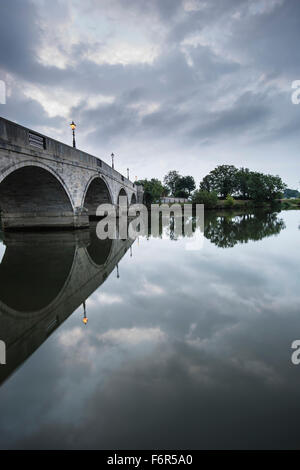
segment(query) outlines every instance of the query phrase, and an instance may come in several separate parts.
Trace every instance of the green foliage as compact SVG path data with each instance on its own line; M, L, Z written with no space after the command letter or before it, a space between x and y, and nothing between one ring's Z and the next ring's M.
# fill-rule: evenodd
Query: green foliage
M164 178L164 183L168 189L171 194L176 197L189 197L191 193L196 187L194 178L191 176L181 176L177 171L173 170L168 173Z
M230 208L234 206L235 202L234 198L233 198L229 193L226 197L225 203L226 207Z
M208 175L206 175L200 183L200 190L205 190L203 191L211 192L213 189L213 182L211 177L210 174Z
M172 170L174 171L169 171L167 175L164 178L164 183L168 188L172 195L175 195L176 190L176 186L180 178L178 171Z
M140 184L143 185L144 189L144 200L146 204L151 204L159 201L165 191L165 187L162 184L160 180L153 178L151 180L147 180L147 179L137 181L136 184Z
M225 199L224 207L232 207L239 202L233 198L246 200L255 205L267 203L274 204L276 200L282 198L284 192L292 197L291 194L300 194L295 190L288 190L286 186L278 175L263 174L263 173L251 171L247 168L242 168L238 169L232 165L220 165L203 178L200 184L200 189L193 194L193 203L203 203L207 208L217 207L218 203L218 196ZM164 185L160 180L153 178L150 180L141 180L136 183L144 185L144 199L146 204L150 204L159 201L161 197L166 196L170 194L176 197L183 197L188 198L195 189L195 179L191 176L181 176L177 171L173 170L168 172L164 179Z
M248 199L255 201L261 201L272 202L276 199L280 199L282 196L286 186L278 175L274 176L269 174L265 174L251 171L246 168L237 169L232 165L220 165L205 176L200 184L200 190L212 191L216 191L219 196L225 198L225 197L234 195L239 198ZM232 205L232 203L226 203L226 205Z
M282 181L279 176L267 175L257 172L251 172L248 190L250 199L262 201L273 201L276 199L282 198L284 190L286 186Z
M174 196L177 197L183 198L187 198L189 197L189 193L185 190L183 188L181 189L176 189Z
M196 187L194 178L191 176L182 176L176 171L171 171L164 177L164 186L161 181L153 177L151 180L146 179L137 181L136 184L143 185L144 189L144 201L147 205L154 203L159 202L161 197L168 196L170 192L174 196L179 197L183 197L188 198L190 194Z
M251 177L251 173L249 169L247 168L242 168L237 171L236 176L236 192L244 199L248 199L249 197L249 185Z
M238 169L231 165L221 165L212 170L209 174L207 178L202 181L202 186L200 183L200 189L205 189L209 191L215 190L219 196L226 198L227 194L231 194L235 192L237 185L237 177Z
M287 199L283 201L282 202L282 208L285 209L299 209L300 203L300 199Z
M190 196L191 192L196 189L196 186L194 178L191 176L184 176L180 178L178 183L180 188L189 194L187 195Z
M193 194L193 203L198 204L203 204L207 208L212 208L216 207L218 202L218 198L217 193L213 191L211 192L204 190L200 189Z

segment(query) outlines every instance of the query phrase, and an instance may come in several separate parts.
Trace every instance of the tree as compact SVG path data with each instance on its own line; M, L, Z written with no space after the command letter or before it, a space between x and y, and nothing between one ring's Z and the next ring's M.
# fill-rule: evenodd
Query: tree
M210 192L214 190L219 195L224 198L228 196L236 195L240 196L244 199L250 199L263 202L266 201L271 202L282 197L286 186L278 175L262 174L264 173L250 171L248 168L242 168L238 169L231 165L220 165L213 170L206 176L205 176L200 184L200 190L204 190Z
M228 208L232 208L234 206L235 202L234 198L230 195L228 194L226 197L225 202L225 206Z
M184 197L186 198L190 196L191 191L195 189L196 185L195 184L194 178L191 176L180 176L176 182L175 187L175 191L174 196L180 197Z
M184 198L188 198L189 196L189 192L188 194L187 190L182 187L181 188L178 184L174 194L175 197Z
M144 199L146 204L150 204L159 201L163 194L165 190L165 189L160 180L153 178L150 181L146 179L137 181L136 184L139 185L137 184L143 185L144 189Z
M164 178L164 183L169 189L172 195L175 195L176 189L176 185L181 177L177 171L173 170L174 171L169 171L167 175Z
M237 185L236 188L238 194L240 194L243 199L248 199L249 197L249 184L251 176L251 171L247 168L240 168L237 173L236 176L236 181Z
M184 190L187 191L189 196L194 189L195 191L196 186L194 178L191 176L183 176L185 177L181 177L180 182L181 185Z
M273 201L282 197L286 186L278 175L275 176L271 175L264 175L263 173L255 172L250 172L249 187L249 198L258 201Z
M268 175L264 175L264 181L266 186L267 194L268 192L267 200L271 201L282 198L285 190L287 186L278 175L274 176L269 174Z
M267 197L267 193L266 188L264 182L264 176L262 173L256 172L251 172L248 187L249 200L250 199L258 201L265 201Z
M207 208L212 208L216 207L218 202L218 198L217 193L213 191L211 192L204 190L200 189L193 194L193 203L198 204L203 204Z
M232 165L220 165L213 170L208 174L209 178L210 190L215 190L221 197L225 198L228 194L230 195L236 191L237 183L237 177L238 169Z
M203 190L209 192L213 190L212 180L210 175L206 175L200 183L200 190Z

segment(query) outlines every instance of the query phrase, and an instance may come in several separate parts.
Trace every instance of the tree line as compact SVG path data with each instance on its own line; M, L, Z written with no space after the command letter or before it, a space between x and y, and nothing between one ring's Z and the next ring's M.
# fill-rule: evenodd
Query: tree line
M170 196L190 198L194 203L203 203L209 206L215 205L219 199L227 199L228 204L235 199L239 199L266 202L270 202L282 198L287 186L278 175L272 175L254 171L251 171L247 168L237 168L232 165L219 165L201 180L199 189L195 191L196 185L193 176L183 176L174 170L167 173L162 182L158 179L153 178L150 180L145 179L137 181L137 184L141 184L144 186L145 202L148 203L157 202L162 197L172 195Z
M227 205L232 205L234 201L233 197L237 199L248 200L256 202L271 202L283 197L284 192L286 185L278 175L272 175L254 171L251 171L247 168L241 168L239 169L232 165L219 165L207 175L203 179L200 183L199 190L194 193L193 198L193 202L203 203L209 206L215 205L219 198L226 199Z
M196 188L195 179L191 176L184 176L180 175L178 171L173 170L168 172L165 176L162 183L159 179L153 178L150 180L146 179L137 181L136 184L141 184L144 188L144 194L145 202L150 204L151 203L159 201L163 197L171 196L183 198L189 198L191 194Z

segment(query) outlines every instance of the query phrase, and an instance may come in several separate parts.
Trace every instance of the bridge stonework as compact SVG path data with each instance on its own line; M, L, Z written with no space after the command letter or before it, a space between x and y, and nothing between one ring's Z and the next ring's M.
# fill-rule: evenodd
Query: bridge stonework
M102 203L110 202L118 209L118 199L120 195L126 195L129 204L143 201L143 188L133 183L100 159L29 129L0 117L0 199L1 221L3 229L26 228L47 228L54 227L71 228L88 227L90 217L95 216L97 207Z

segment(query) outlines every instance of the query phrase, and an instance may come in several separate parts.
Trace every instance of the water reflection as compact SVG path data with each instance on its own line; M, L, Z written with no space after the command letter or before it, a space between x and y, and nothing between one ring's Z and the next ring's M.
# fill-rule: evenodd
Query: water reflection
M4 236L5 251L0 266L0 325L1 339L6 342L7 352L7 366L0 368L0 383L21 363L79 306L83 303L83 311L86 312L85 301L107 278L132 244L132 240L98 240L94 227L89 231L38 233L7 232ZM84 312L83 321L86 316Z
M255 241L261 240L266 237L279 234L285 227L283 219L279 217L278 213L264 210L256 210L252 213L237 211L218 211L210 210L205 212L204 223L204 236L217 246L223 248L229 248L234 246L239 243L246 243L250 240ZM174 214L170 218L170 224L163 226L160 220L159 232L156 236L151 229L151 219L149 216L148 225L148 238L168 238L174 241L178 240L175 229L175 225L178 221L175 222ZM197 228L197 223L199 226L199 222L194 215L191 220L180 218L181 230L180 229L181 236L188 237L192 237ZM191 223L192 230L190 232L185 228Z
M54 233L5 233L4 238L5 250L0 267L0 323L1 339L7 343L7 367L0 369L0 381L2 381L21 363L80 305L83 304L83 321L87 324L85 301L105 280L115 267L119 279L119 268L118 263L132 243L132 240L100 240L96 237L95 223L89 231L64 232ZM259 211L254 214L220 213L206 212L204 235L216 245L223 248L232 247L238 243L244 243L250 240L259 240L265 237L279 233L285 226L283 221L277 214ZM174 241L174 221L171 220L168 236ZM197 227L194 222L193 231Z
M209 239L209 230L202 250L190 252L185 249L186 240L139 239L133 248L134 256L121 259L128 246L125 242L102 243L97 250L93 245L94 234L73 233L75 240L66 240L64 249L53 237L44 242L12 234L5 240L6 250L22 248L25 264L30 258L29 251L43 253L44 245L53 246L54 259L48 262L59 275L50 293L42 293L47 273L40 278L32 273L34 265L41 269L38 259L25 271L35 279L35 290L26 279L30 295L38 295L36 300L27 300L25 290L18 300L13 298L14 276L7 282L3 273L1 282L6 282L6 288L2 290L6 303L1 299L0 327L10 342L10 358L1 373L8 367L17 367L32 351L37 350L0 389L0 431L2 448L181 449L198 448L289 448L298 446L298 431L300 368L291 363L291 342L300 337L299 250L299 213L289 211L270 217L266 214L245 217L242 213L231 213L225 222L225 213L206 213L206 230L218 226L218 235ZM8 266L18 255L3 254L4 268L10 277L15 272ZM228 241L228 222L234 239L233 249L221 249L220 240ZM70 270L58 266L58 258L64 259ZM82 322L85 310L89 321L86 327ZM257 227L260 238L257 242L253 224ZM109 277L110 267L115 272Z
M239 243L246 243L250 240L254 241L261 240L266 237L279 234L285 227L283 219L279 218L277 213L271 213L261 210L254 213L237 213L231 212L224 214L224 212L219 214L212 211L211 212L207 211L205 214L205 225L204 236L217 246L223 248L229 248L234 246Z

